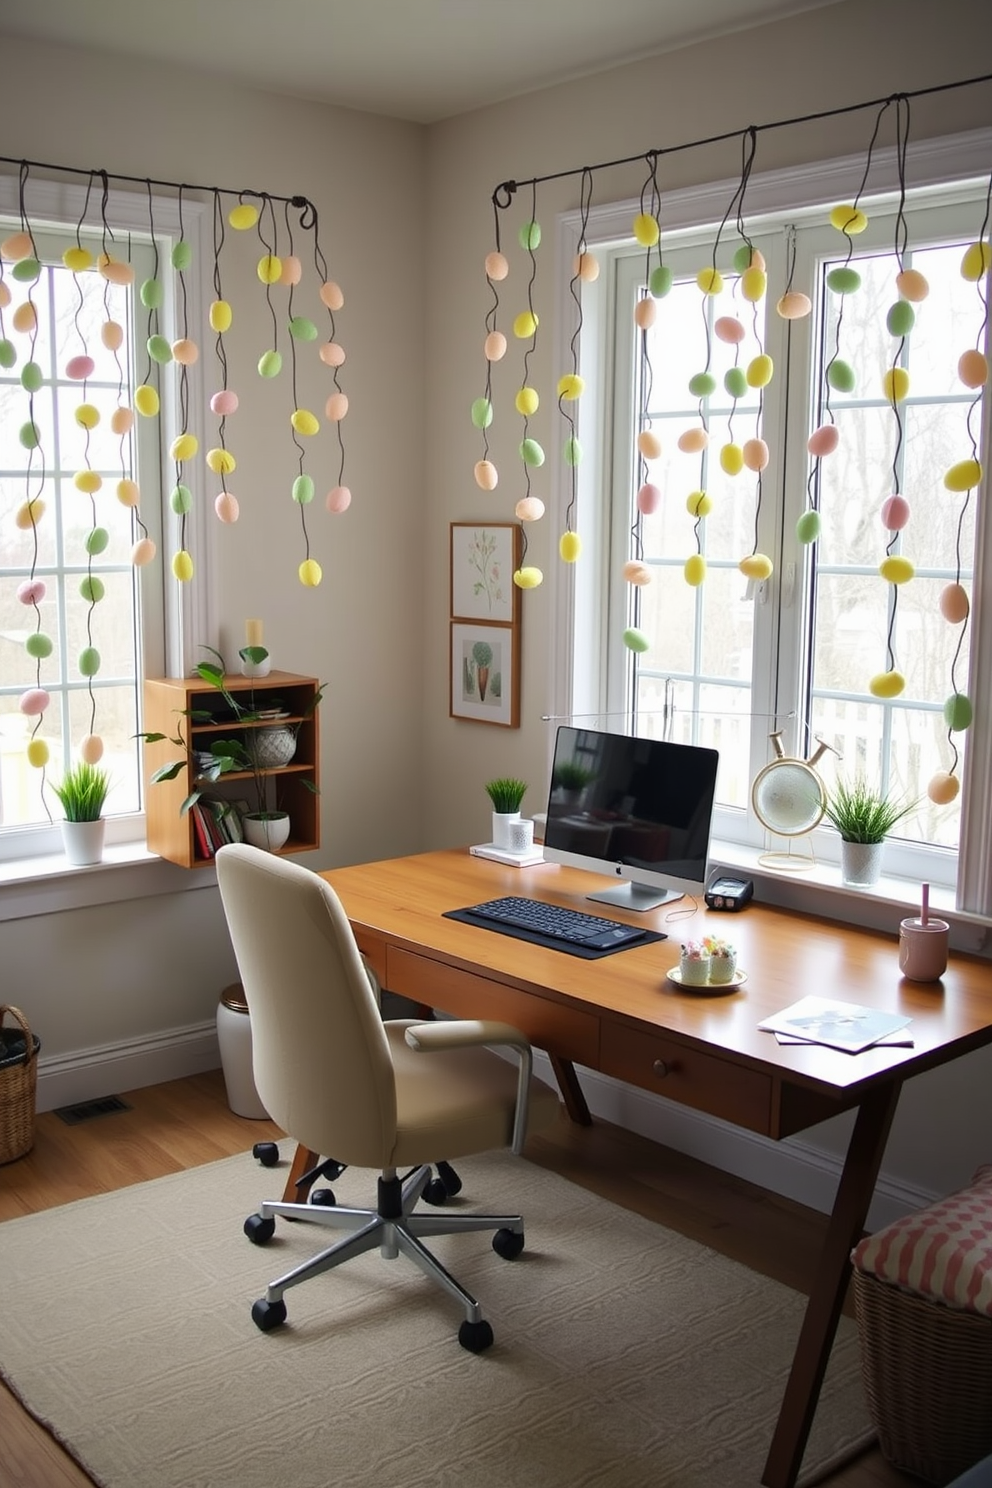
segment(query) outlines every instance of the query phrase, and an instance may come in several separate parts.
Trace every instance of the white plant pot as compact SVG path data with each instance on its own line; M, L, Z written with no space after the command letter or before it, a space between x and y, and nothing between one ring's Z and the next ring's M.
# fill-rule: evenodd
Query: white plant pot
M297 744L296 732L292 728L284 726L257 729L253 732L249 745L249 751L260 769L264 770L281 768L290 763L295 755Z
M844 885L851 887L868 887L878 882L881 872L884 843L857 843L841 840L841 874Z
M251 845L269 851L277 851L285 844L290 835L291 821L288 812L268 817L250 814L243 816L242 823L245 840Z
M512 824L520 822L522 814L518 811L511 813L501 813L492 811L492 841L493 845L504 850L512 850Z
M95 821L76 822L64 820L60 821L64 852L68 861L75 866L84 866L100 863L103 857L106 821L101 818Z

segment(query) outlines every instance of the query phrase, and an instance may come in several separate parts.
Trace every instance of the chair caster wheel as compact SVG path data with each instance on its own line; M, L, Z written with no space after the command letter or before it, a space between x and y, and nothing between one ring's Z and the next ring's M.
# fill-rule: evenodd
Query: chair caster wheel
M421 1197L429 1204L433 1206L441 1206L446 1203L448 1196L448 1191L443 1181L439 1178L431 1178L424 1187Z
M492 1327L486 1320L473 1323L466 1320L462 1322L459 1329L458 1340L461 1346L472 1353L481 1353L493 1344L494 1338Z
M326 1207L333 1207L337 1205L336 1197L332 1189L328 1188L320 1188L312 1191L308 1201L312 1205Z
M521 1254L524 1248L525 1240L524 1234L506 1228L502 1228L494 1234L492 1241L492 1248L500 1257L506 1260L514 1260Z
M436 1163L437 1175L443 1184L448 1197L455 1197L462 1190L462 1181L450 1164L444 1161Z
M270 1331L285 1323L287 1312L284 1301L270 1302L263 1298L256 1301L253 1305L251 1311L252 1319L260 1330L264 1332Z
M275 1219L271 1217L264 1217L258 1214L253 1214L246 1218L243 1228L246 1236L256 1245L264 1245L272 1239L275 1231Z
M255 1144L252 1149L252 1155L264 1168L275 1167L279 1161L279 1150L277 1144L270 1142L260 1142Z

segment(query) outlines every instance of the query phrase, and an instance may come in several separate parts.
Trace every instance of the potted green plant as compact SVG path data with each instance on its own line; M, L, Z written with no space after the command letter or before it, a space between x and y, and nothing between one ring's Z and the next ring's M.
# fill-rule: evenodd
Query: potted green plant
M52 788L63 809L64 817L60 824L65 854L69 862L79 866L98 863L102 860L105 831L104 805L110 789L110 776L101 766L79 761L66 770L60 782L52 784Z
M487 782L485 788L492 804L492 841L495 846L504 849L509 849L511 845L511 824L520 821L520 807L528 786L524 781L510 777L500 777Z
M562 761L555 767L552 777L552 789L563 804L574 805L578 803L585 787L595 776L595 772L575 761Z
M843 884L853 887L864 887L876 883L880 875L884 841L896 824L914 810L917 800L897 799L868 784L862 776L851 783L839 780L828 794L825 810L826 817L837 829L841 838L841 870Z

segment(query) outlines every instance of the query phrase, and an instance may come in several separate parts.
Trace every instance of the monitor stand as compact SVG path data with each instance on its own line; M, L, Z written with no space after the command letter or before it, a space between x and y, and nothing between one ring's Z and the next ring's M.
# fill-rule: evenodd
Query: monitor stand
M675 889L667 889L626 881L615 887L588 894L587 899L636 911L647 911L683 897L683 891Z

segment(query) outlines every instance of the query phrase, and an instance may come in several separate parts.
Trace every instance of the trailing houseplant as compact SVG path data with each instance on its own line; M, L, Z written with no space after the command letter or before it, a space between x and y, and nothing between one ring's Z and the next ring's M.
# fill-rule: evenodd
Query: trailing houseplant
M896 824L915 809L917 800L893 797L868 784L862 776L851 783L839 780L828 794L825 809L825 816L839 832L841 839L841 864L843 881L852 886L861 886L877 882L881 869L882 845Z
M109 774L100 766L80 761L66 769L60 782L51 785L63 809L64 819L60 824L66 856L70 862L79 865L96 863L102 860L105 828L104 806L111 784Z

